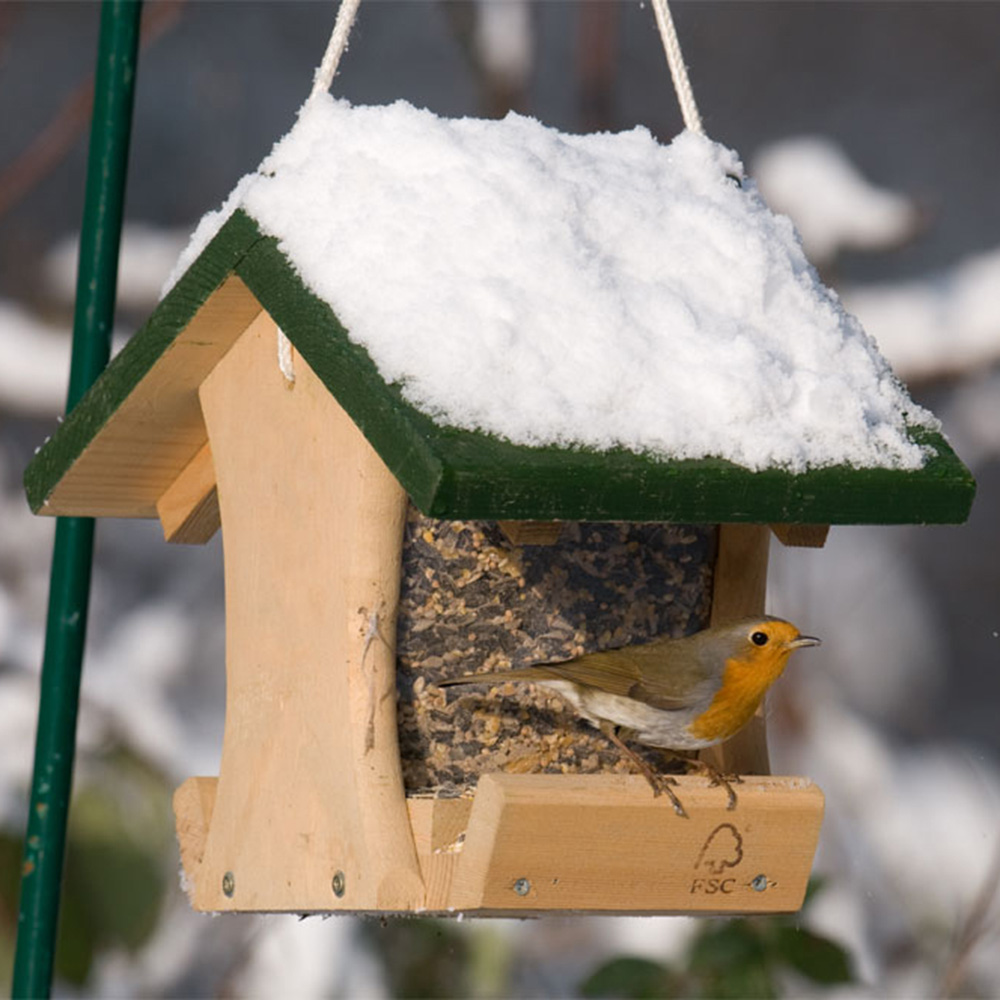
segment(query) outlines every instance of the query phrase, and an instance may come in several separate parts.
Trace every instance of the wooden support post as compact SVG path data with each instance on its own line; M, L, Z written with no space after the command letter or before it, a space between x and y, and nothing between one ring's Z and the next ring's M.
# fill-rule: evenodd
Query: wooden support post
M830 529L830 525L814 524L802 524L776 523L771 525L772 531L782 544L789 547L800 547L821 548L825 545Z
M713 578L713 597L710 620L712 626L741 617L763 613L765 609L766 585L770 537L770 531L767 525L723 524L719 526L717 555ZM743 774L768 774L770 770L763 713L759 712L735 737L718 746L702 751L701 757L723 772Z
M276 364L276 326L265 312L254 321L201 385L200 395L214 460L222 518L226 599L227 714L220 774L200 862L189 873L194 908L205 910L406 910L421 906L424 894L404 793L397 741L395 698L395 630L406 497L401 487L301 356L296 359L296 382L288 384ZM183 857L197 858L198 847L179 829ZM197 821L191 821L188 836L198 839Z

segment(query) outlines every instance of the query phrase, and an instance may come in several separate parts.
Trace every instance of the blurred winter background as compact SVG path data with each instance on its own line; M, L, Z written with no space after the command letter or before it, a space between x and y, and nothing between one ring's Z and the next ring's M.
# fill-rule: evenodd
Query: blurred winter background
M217 773L224 702L221 546L168 548L156 523L104 522L99 526L59 968L62 995L375 997L410 996L732 995L923 996L1000 994L996 896L1000 842L1000 582L997 501L1000 490L1000 134L1000 4L677 3L674 12L708 133L739 150L773 207L792 216L816 265L861 319L918 398L934 409L980 487L966 527L838 528L823 551L773 549L770 607L824 638L823 650L792 669L769 700L775 771L811 775L827 793L827 813L816 870L824 882L796 922L848 950L852 982L768 951L777 924L658 919L557 919L453 923L195 916L179 888L169 795L185 776ZM92 3L0 3L0 741L0 983L9 983L20 854L34 736L52 523L29 515L20 484L23 468L63 408L98 8ZM332 3L161 1L145 10L119 292L118 341L124 341L148 312L186 236L287 129L308 90L336 11ZM642 3L409 2L365 3L333 91L361 104L405 99L445 115L499 115L512 106L564 130L623 129L642 122L665 142L682 127L650 8ZM610 987L598 969L618 957Z

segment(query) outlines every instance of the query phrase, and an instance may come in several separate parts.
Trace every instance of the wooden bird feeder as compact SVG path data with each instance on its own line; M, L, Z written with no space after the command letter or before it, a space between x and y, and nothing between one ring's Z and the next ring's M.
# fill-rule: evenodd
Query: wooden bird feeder
M509 662L528 662L763 612L770 532L789 545L822 546L829 524L959 522L967 516L975 484L942 437L920 431L937 454L920 470L824 468L797 475L777 468L755 473L721 460L667 461L631 453L514 445L482 433L441 426L406 401L251 216L235 212L28 468L26 483L32 509L47 515L160 518L167 541L205 543L222 524L225 560L227 709L220 775L187 779L174 796L181 858L193 906L204 911L371 911L522 915L546 911L637 913L793 911L802 903L823 813L823 793L806 778L770 776L761 718L715 754L715 763L747 775L734 811L726 811L726 794L698 776L678 779L690 819L682 818L635 773L619 769L582 722L567 737L543 721L559 711L552 698L511 693L498 703L468 689L445 696L432 680L481 668L499 649ZM294 383L275 363L278 327L294 346Z

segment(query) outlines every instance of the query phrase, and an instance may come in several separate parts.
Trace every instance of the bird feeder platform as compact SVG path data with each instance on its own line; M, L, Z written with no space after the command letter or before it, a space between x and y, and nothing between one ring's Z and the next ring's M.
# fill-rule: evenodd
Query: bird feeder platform
M725 794L701 777L679 777L677 787L691 818L677 817L666 798L653 798L645 778L628 775L538 775L486 774L471 798L408 797L405 804L417 862L406 852L375 873L358 868L365 849L316 857L303 842L298 859L269 843L246 843L246 830L232 829L228 855L232 869L218 870L204 864L219 779L190 778L178 789L174 801L183 866L194 908L206 911L294 911L411 912L431 915L528 916L557 911L626 914L795 912L802 906L823 815L823 794L807 779L761 776L743 780L736 810L727 811Z
M716 764L745 773L733 811L723 790L698 777L679 777L678 792L691 818L682 818L638 776L620 773L556 774L484 773L475 787L447 797L406 790L400 755L396 704L397 640L404 535L410 504L438 521L483 521L500 527L515 551L552 542L566 521L708 525L715 541L703 625L763 612L769 534L792 544L820 545L830 524L962 521L968 513L975 484L942 437L924 430L912 433L935 452L921 470L821 468L797 474L778 468L754 472L723 460L673 461L633 452L516 445L490 435L438 424L389 383L325 302L305 286L295 266L249 215L235 212L30 465L25 481L33 510L54 516L159 517L168 542L204 542L222 526L225 564L227 708L220 776L189 778L174 799L186 887L197 910L530 914L557 911L614 913L773 912L796 910L802 903L822 817L823 794L805 778L768 776L762 721L758 719L714 756ZM277 364L278 327L292 344L293 382Z

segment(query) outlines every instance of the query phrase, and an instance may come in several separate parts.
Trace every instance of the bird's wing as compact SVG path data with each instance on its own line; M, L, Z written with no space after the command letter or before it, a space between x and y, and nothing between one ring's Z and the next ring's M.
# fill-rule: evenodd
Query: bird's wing
M683 660L676 662L662 643L655 643L587 654L574 660L544 665L560 678L616 695L635 699L656 708L666 711L680 711L691 707L703 699L702 674L684 667Z
M478 683L494 683L505 680L524 681L558 680L571 682L610 694L634 699L665 711L680 711L696 706L711 697L712 681L700 658L686 639L658 639L649 643L587 654L571 660L544 663L516 669L473 674L438 682L439 686Z

